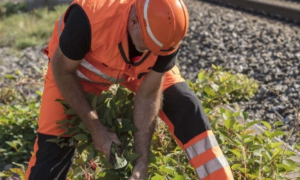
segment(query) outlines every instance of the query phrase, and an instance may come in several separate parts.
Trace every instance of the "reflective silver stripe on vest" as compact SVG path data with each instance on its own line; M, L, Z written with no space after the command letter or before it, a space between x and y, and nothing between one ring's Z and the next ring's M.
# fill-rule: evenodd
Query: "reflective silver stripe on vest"
M211 160L203 165L195 169L197 175L200 180L206 177L212 173L216 171L225 167L229 166L229 165L225 157L223 156L221 156Z
M61 31L62 33L61 28L62 22L63 16L64 15L62 15L59 20L59 24L58 29L59 36L61 36Z
M123 77L119 79L112 77L102 72L87 61L84 58L81 63L82 66L89 70L98 75L104 79L113 83L120 83L124 81L126 79Z
M77 76L85 80L92 82L92 81L78 70L76 70Z
M218 146L218 143L214 135L213 134L197 142L191 146L185 149L186 154L189 159L190 160L197 156L214 147Z

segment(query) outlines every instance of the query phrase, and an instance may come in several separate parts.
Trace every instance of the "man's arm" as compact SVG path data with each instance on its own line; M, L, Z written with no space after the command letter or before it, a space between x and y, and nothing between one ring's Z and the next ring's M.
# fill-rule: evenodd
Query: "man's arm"
M155 123L155 119L161 106L161 99L162 93L161 86L163 79L164 73L159 73L154 71L150 71L146 76L142 82L136 94L134 102L134 106L133 121L138 130L139 131L134 133L134 148L135 152L140 154L141 156L136 162L135 166L133 170L133 174L130 180L146 178L147 172L147 168L149 159L149 155L152 137L153 135Z
M75 61L68 58L61 52L60 48L57 48L52 61L52 69L55 81L62 95L70 106L74 109L92 135L94 144L96 149L105 153L106 157L109 158L111 142L115 142L116 144L120 144L120 142L115 134L108 131L107 127L104 127L98 119L97 112L93 111L86 98L84 92L76 74L76 71L81 61Z
M95 128L102 128L104 127L99 121L95 121L98 119L97 114L93 111L91 107L88 103L86 99L82 88L80 84L77 76L75 72L80 64L81 61L76 61L68 59L61 51L59 47L54 55L52 62L52 68L54 77L57 85L62 95L66 100L71 107L77 112L79 116L84 122L87 128L91 131Z

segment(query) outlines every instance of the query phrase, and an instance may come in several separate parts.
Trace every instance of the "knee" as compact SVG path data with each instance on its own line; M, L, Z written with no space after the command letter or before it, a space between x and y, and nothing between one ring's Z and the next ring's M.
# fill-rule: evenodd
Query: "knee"
M209 121L204 112L201 103L194 93L193 93L185 82L183 82L174 85L165 90L164 93L163 110L166 115L174 126L174 133L180 141L184 144L194 137L210 129Z

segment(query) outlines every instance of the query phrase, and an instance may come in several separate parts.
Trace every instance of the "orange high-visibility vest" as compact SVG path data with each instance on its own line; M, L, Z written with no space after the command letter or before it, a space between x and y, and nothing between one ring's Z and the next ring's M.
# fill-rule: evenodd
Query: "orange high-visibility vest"
M70 6L74 4L77 4L81 6L85 12L89 20L91 27L91 48L82 61L76 72L79 77L90 82L110 84L126 82L129 77L140 79L145 74L151 70L155 63L157 56L149 51L144 52L138 61L132 62L129 59L128 39L127 32L127 26L128 18L131 7L135 2L135 0L74 0ZM60 19L56 21L54 31L48 46L44 50L44 52L49 58L51 60L59 44L59 37L64 28L65 23L65 15L71 7L69 7L66 12L62 15ZM53 79L52 71L48 71L46 77Z

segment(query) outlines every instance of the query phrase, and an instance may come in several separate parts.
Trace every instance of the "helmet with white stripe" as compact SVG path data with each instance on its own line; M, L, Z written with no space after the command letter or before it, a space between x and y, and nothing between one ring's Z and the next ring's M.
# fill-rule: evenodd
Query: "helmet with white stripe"
M168 55L176 51L181 41L185 36L187 32L188 26L189 17L187 9L183 1L181 0L136 0L136 9L139 22L141 29L143 39L147 48L155 54L160 55Z

